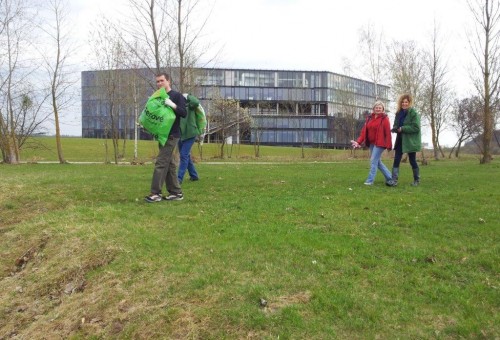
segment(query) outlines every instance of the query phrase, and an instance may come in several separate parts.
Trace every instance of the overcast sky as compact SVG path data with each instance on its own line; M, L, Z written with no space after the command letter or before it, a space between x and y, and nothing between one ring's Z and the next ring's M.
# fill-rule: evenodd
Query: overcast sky
M358 67L361 61L358 51L359 28L370 22L383 32L388 42L392 40L415 40L424 48L430 44L430 37L434 20L438 23L445 38L443 48L450 67L451 81L459 95L466 95L469 89L466 68L470 61L466 36L466 27L471 26L471 17L465 0L274 0L202 0L211 13L208 24L204 32L205 39L214 46L212 53L222 49L217 66L237 68L279 69L344 72L345 59L352 64L352 76L366 79ZM92 24L97 16L102 13L117 18L125 18L128 14L125 6L129 0L69 0L74 17L75 37L85 45ZM63 134L81 134L81 127L63 126ZM82 61L82 70L88 68L83 61L88 59L84 48L80 54Z

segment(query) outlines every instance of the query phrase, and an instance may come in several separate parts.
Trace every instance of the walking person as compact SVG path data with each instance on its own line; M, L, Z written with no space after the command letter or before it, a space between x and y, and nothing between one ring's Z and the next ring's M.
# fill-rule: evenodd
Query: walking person
M161 73L156 76L157 89L164 87L169 97L165 100L164 104L172 108L176 117L168 136L168 138L164 146L159 145L159 153L156 160L151 184L150 195L145 197L145 201L149 203L160 202L163 198L167 200L183 200L183 194L177 176L176 164L173 158L173 153L176 145L180 137L180 119L187 116L186 107L186 101L183 95L176 91L172 90L171 85L171 79L169 74L165 73ZM165 182L168 193L164 198L162 195L162 187Z
M190 94L183 94L187 101L187 115L185 118L181 118L180 125L181 136L178 142L178 147L180 156L180 160L178 172L178 181L181 185L184 177L187 169L191 181L198 181L199 177L191 157L191 149L197 137L202 135L205 132L206 120L204 111L200 104L199 99Z
M408 157L413 173L413 181L412 186L418 186L420 183L420 178L419 167L416 160L416 153L421 150L421 134L420 117L416 110L412 105L413 100L410 94L404 94L399 97L397 110L393 126L392 132L397 134L394 148L395 153L392 171L392 179L395 186L398 182L400 162L404 153L408 153Z
M359 136L356 141L351 141L353 148L360 148L363 144L370 148L370 170L364 185L373 185L378 168L383 175L388 186L393 186L392 177L390 172L381 159L383 151L392 149L392 143L389 118L385 112L384 104L380 101L375 101L373 108L373 112L368 116Z

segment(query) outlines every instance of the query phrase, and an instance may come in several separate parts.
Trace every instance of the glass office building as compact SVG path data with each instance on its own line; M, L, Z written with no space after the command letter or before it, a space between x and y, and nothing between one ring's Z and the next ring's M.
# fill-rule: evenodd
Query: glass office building
M200 99L206 111L210 112L210 103L215 89L220 97L239 101L241 107L248 109L253 121L244 134L237 139L244 143L253 143L257 141L264 145L303 145L334 147L342 147L350 145L349 140L358 133L366 114L370 112L376 97L388 104L389 87L358 79L326 71L295 71L275 70L198 68L190 71L189 82L185 87ZM103 90L98 81L100 71L84 71L82 75L82 136L102 138L105 134L103 112L110 111L108 96L103 96ZM118 101L119 106L114 108L121 137L131 138L134 119L131 114L131 106L126 104L134 102L137 107L138 100L133 101L129 100ZM136 77L139 83L133 87L142 89L140 107L144 104L148 94L154 90L143 77ZM130 89L120 89L116 95L121 96L122 91L130 96ZM123 74L129 74L133 70L118 70ZM153 84L154 76L150 76L149 84ZM175 82L176 74L174 70L171 77ZM146 70L134 70L139 71L146 75ZM139 96L137 89L134 93Z

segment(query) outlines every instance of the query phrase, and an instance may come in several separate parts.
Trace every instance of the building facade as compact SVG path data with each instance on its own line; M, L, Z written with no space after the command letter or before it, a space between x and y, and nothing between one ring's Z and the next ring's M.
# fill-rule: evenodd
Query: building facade
M216 69L201 68L192 70L186 88L200 99L209 116L217 113L210 107L215 93L221 98L236 100L250 114L252 122L234 138L245 143L253 143L258 142L263 145L305 145L331 147L345 147L357 134L366 114L371 110L376 97L388 104L389 87L326 71L297 71L242 69ZM120 134L121 138L132 138L136 111L141 110L148 95L154 88L154 74L148 78L145 70L118 70L114 71L82 71L82 136L101 138L109 134L111 124ZM120 84L114 93L106 90L105 72L115 72L114 77L128 80L117 82ZM174 83L176 78L175 70L171 73ZM211 131L216 137L217 128ZM117 117L113 123L109 117ZM118 99L112 104L111 97Z

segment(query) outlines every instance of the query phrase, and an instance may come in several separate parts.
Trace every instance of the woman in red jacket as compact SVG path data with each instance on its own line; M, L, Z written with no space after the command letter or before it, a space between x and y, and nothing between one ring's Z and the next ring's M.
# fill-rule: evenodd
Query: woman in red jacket
M373 185L376 174L377 168L381 171L384 176L386 181L386 185L393 186L392 176L391 173L381 160L382 153L386 149L390 151L392 148L392 142L389 119L385 111L385 107L381 101L376 101L373 107L373 111L366 121L361 131L359 138L355 141L351 141L353 148L359 148L363 144L370 148L370 152L371 156L370 161L370 171L367 180L363 183L366 185Z

